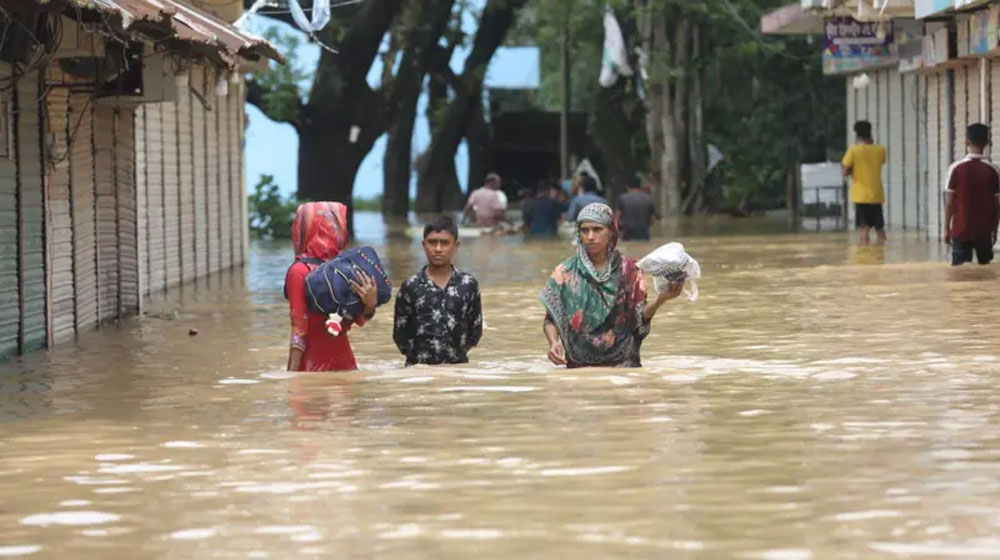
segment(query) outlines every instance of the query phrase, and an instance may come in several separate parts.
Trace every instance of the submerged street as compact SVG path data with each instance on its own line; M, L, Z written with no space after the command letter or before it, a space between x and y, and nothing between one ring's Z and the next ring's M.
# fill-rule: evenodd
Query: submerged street
M468 367L406 368L391 340L392 305L381 308L371 324L350 334L361 372L287 374L288 312L280 287L292 253L286 243L254 245L249 267L147 302L147 317L94 331L49 352L28 355L0 370L0 557L63 558L753 558L788 560L814 558L992 558L1000 546L1000 450L995 266L949 268L943 246L915 234L894 233L886 247L857 247L852 233L786 234L729 222L691 229L679 238L702 265L701 299L671 301L657 317L642 349L643 370L566 370L548 364L538 293L553 267L571 253L568 241L464 239L458 262L482 284L486 332ZM418 243L374 229L360 242L376 247L397 286L424 261ZM659 244L624 244L625 252L640 257Z

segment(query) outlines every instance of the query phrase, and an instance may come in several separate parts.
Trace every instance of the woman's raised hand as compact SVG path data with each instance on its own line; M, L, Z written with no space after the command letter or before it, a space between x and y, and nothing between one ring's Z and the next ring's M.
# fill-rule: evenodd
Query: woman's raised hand
M668 290L658 295L657 302L661 304L665 302L676 298L680 296L684 287L684 282L678 282L676 283L672 283L668 285Z

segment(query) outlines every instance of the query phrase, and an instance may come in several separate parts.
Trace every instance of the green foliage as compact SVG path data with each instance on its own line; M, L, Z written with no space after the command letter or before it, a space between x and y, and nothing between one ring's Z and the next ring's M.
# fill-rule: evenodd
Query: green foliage
M248 199L249 226L251 235L258 239L285 239L290 238L292 221L299 202L294 195L286 198L281 195L278 185L274 183L274 178L270 175L262 175L259 179Z
M298 116L298 109L308 93L313 75L312 71L304 67L299 57L298 49L302 42L298 35L282 31L276 27L269 27L264 35L269 39L287 59L284 65L271 61L268 66L267 70L255 72L252 79L263 89L264 112L274 120L289 122L294 122Z
M703 71L704 81L702 95L706 141L719 147L726 157L720 169L726 207L765 208L781 205L785 196L785 171L801 162L826 160L828 152L843 148L845 118L843 78L823 76L819 43L802 36L780 37L761 36L757 30L761 15L785 4L788 0L648 0L648 8L668 19L668 29L682 12L702 27L703 54L686 69L664 64L660 53L648 53L654 62L648 68L650 82L676 77L686 71ZM561 30L568 13L570 40L571 109L591 111L597 106L603 41L602 16L606 0L536 0L520 19L516 37L532 37L541 54L541 85L536 98L544 110L558 110L561 106ZM613 0L608 2L615 11L629 44L636 44L635 0ZM633 146L646 145L644 127L635 127Z

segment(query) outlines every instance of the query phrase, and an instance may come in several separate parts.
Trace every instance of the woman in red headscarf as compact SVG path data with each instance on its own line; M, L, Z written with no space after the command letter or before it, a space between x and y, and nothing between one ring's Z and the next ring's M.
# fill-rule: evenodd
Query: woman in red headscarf
M348 245L347 208L343 204L332 202L309 202L298 206L292 227L292 240L296 258L286 274L285 288L290 307L291 323L291 340L287 369L291 371L320 371L353 370L358 368L348 338L351 323L345 322L341 333L335 337L327 331L326 323L327 317L308 308L306 296L305 277L320 264L337 256ZM364 311L353 323L361 327L374 316L377 296L376 286L373 279L361 272L361 284L351 284L364 305Z

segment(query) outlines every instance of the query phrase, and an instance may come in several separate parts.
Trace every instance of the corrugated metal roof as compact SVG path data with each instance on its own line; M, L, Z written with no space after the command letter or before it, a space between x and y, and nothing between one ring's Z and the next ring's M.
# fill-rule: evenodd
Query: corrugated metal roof
M243 31L213 15L178 0L68 0L71 7L113 16L115 20L104 22L117 24L122 31L137 32L158 41L174 40L189 44L198 53L229 67L235 67L238 63L238 57L253 61L263 58L284 62L280 53L266 40Z

